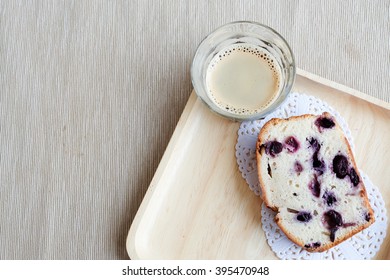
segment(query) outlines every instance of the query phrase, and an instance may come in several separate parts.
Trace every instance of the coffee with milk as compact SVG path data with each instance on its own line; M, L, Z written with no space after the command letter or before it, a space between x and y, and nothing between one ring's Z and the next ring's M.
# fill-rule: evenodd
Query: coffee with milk
M260 112L266 108L276 100L283 82L280 67L273 56L262 48L249 44L235 44L221 50L212 59L207 69L206 80L207 93L212 101L221 109L235 114L248 115Z

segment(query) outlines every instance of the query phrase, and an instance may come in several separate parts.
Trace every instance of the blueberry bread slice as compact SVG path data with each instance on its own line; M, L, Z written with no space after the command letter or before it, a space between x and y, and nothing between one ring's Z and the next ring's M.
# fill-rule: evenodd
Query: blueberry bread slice
M369 203L365 187L358 170L349 144L342 130L337 123L334 117L328 113L324 113L318 116L309 114L285 119L272 119L266 123L260 131L257 143L257 155L258 175L262 191L262 198L267 206L277 212L275 221L288 238L298 245L311 252L322 252L340 243L366 228L374 222L374 213Z

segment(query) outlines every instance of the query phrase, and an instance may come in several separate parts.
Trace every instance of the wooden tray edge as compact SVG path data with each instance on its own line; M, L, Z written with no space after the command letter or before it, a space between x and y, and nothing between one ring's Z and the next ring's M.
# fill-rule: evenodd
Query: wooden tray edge
M126 247L129 257L134 260L141 259L137 252L135 243L138 226L147 207L149 201L153 194L157 184L163 173L178 141L186 125L186 122L189 117L197 99L197 96L193 90L186 105L175 129L165 151L156 171L149 186L138 210L130 227L126 241ZM390 110L390 103L381 100L343 85L324 78L314 74L298 68L297 71L297 75L308 79L325 86L341 91L358 98L383 108L389 110Z
M137 212L130 228L128 234L126 241L126 248L130 259L140 259L136 250L136 246L135 241L137 229L143 215L148 205L148 203L153 194L156 187L157 183L160 179L171 156L183 130L195 103L197 99L197 97L194 91L192 91L184 109L180 117L175 129L163 155L154 175Z
M390 103L388 103L384 101L366 94L352 88L346 86L327 79L322 77L306 71L302 69L297 68L297 75L301 76L321 84L346 93L373 104L388 110L390 110Z

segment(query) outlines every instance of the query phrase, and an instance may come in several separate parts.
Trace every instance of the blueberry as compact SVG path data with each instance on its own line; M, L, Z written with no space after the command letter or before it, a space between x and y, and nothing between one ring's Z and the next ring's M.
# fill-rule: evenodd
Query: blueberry
M307 248L317 248L321 246L321 243L319 242L313 242L315 243L305 244L304 247Z
M335 234L338 229L339 228L332 228L330 231L330 241L333 242L335 241Z
M319 172L321 173L319 174L323 174L325 170L325 165L324 161L319 159L318 156L318 151L316 151L313 155L313 169Z
M313 195L318 198L320 195L321 187L319 182L318 181L317 175L314 175L313 181L309 182L309 188Z
M322 198L323 198L325 203L329 206L332 206L336 201L337 203L337 200L333 192L327 191L325 191L325 192Z
M319 151L321 146L318 141L317 139L313 138L309 139L306 140L309 142L310 146L311 147L316 151L318 152Z
M267 170L268 174L272 179L272 171L270 166L268 163Z
M276 141L270 141L265 144L265 149L266 153L272 156L273 157L278 154L282 151L283 147L282 143L279 142L275 140Z
M349 176L351 181L354 187L355 185L355 187L359 184L360 180L359 177L356 172L354 168L351 168L350 173L349 171Z
M314 138L307 139L310 145L310 147L314 149L314 152L312 160L313 160L313 167L316 171L320 172L320 174L324 173L325 169L325 165L324 161L319 159L318 156L319 151L321 147L321 145L318 141L318 140Z
M296 218L297 218L298 221L303 222L308 222L312 219L312 215L308 212L302 211L298 213Z
M315 242L313 243L312 244L313 248L316 248L321 246L321 243L319 242Z
M318 127L327 128L325 129L331 128L335 126L335 122L331 119L326 117L320 117L316 119L315 123Z
M323 214L323 221L325 225L329 230L336 229L341 226L343 225L342 217L341 214L334 210L329 210Z
M294 170L298 173L302 172L303 171L303 167L299 161L296 161L294 164Z
M347 175L348 171L348 161L346 157L342 155L336 155L334 159L333 160L333 170L336 174L336 177L342 179Z
M370 213L366 213L365 215L365 219L368 223L371 219L371 214Z
M329 210L323 214L323 223L325 224L326 228L330 230L330 239L333 243L335 240L335 234L339 227L344 225L343 224L343 223L341 214L334 210Z
M288 151L292 153L296 152L299 149L300 145L298 141L295 137L291 136L289 136L284 142Z

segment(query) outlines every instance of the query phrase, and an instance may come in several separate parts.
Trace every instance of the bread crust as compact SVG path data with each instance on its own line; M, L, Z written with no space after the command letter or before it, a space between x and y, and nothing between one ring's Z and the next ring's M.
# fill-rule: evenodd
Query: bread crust
M365 186L363 181L360 182L362 187L359 195L363 198L364 204L367 208L370 216L370 221L356 228L348 234L342 236L338 236L333 242L322 245L316 248L306 248L304 244L297 237L290 233L288 229L281 223L280 215L278 206L272 204L268 196L268 191L266 187L266 184L262 177L263 171L260 163L265 151L264 152L265 137L268 133L271 127L285 122L287 123L292 120L296 120L317 117L325 117L335 119L330 113L325 112L321 115L306 114L297 116L293 116L286 119L274 118L270 119L262 128L259 133L256 145L256 155L258 171L258 177L262 193L262 199L267 207L278 213L275 215L275 222L290 240L306 250L310 252L324 252L348 239L357 233L368 227L375 222L374 212L370 205ZM355 170L360 179L362 178L356 163L356 162L350 145L343 132L343 140L346 144L348 157L351 161L351 165ZM335 125L342 131L336 120Z

